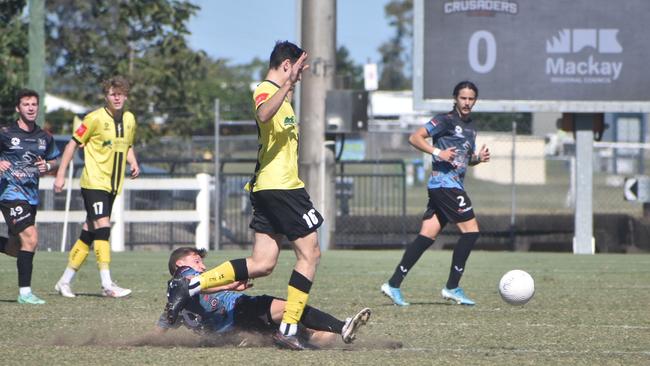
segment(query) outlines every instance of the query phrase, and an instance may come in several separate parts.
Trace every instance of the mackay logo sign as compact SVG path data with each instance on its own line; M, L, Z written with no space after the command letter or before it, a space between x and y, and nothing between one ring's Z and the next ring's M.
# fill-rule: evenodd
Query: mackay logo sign
M545 71L552 83L564 83L607 84L611 83L619 78L623 69L623 61L619 58L623 49L617 38L619 29L563 29L546 40L546 52L548 56L545 65Z

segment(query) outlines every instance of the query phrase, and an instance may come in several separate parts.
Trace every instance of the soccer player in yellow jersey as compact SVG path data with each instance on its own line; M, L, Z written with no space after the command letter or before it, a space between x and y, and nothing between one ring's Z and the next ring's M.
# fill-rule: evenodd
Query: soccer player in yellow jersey
M54 287L63 297L76 297L70 285L76 273L85 261L93 244L100 275L103 295L109 297L123 297L130 294L132 290L118 287L111 278L109 266L111 260L109 239L110 235L110 217L114 199L121 191L125 174L125 166L128 161L131 168L131 177L136 178L139 174L139 168L133 147L136 125L135 116L130 112L123 109L128 96L129 82L122 77L118 76L107 80L103 84L106 105L88 114L73 134L71 141L65 147L53 187L56 192L60 192L64 189L66 170L78 147L83 146L85 164L80 181L81 190L87 215L80 236L70 251L68 264L62 276Z
M251 256L226 262L189 280L178 278L170 281L168 303L168 320L173 324L182 308L191 296L205 289L247 279L270 275L277 263L282 239L285 235L293 244L297 260L289 280L287 301L280 326L273 338L280 347L303 350L305 346L296 335L298 323L305 308L320 257L320 252L316 231L324 219L314 207L298 175L298 125L291 103L292 94L295 86L301 78L301 73L309 67L305 63L308 55L299 47L289 42L277 42L270 56L270 66L265 80L259 84L253 95L258 133L259 147L255 174L247 186L253 208L253 217L250 227L256 232Z

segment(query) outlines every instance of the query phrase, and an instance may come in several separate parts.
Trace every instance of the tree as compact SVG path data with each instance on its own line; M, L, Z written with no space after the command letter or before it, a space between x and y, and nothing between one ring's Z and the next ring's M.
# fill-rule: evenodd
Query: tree
M344 89L364 90L363 68L361 65L355 64L353 60L350 58L349 51L345 46L340 46L336 52L336 78L337 88Z
M5 0L0 3L0 71L0 114L0 125L14 119L15 115L14 102L16 91L25 85L27 76L27 66L28 40L27 25L24 19L20 16L26 2L25 0Z
M385 12L389 22L389 25L395 28L395 33L394 37L380 46L379 51L382 55L379 88L387 90L394 90L411 89L411 77L406 72L405 68L410 68L411 60L408 53L413 34L413 0L391 0L385 7Z
M207 58L204 53L192 51L187 45L184 36L188 34L186 23L198 7L187 1L152 0L140 1L119 0L115 1L51 0L47 2L48 57L50 82L47 89L90 104L101 104L100 81L116 74L125 75L133 84L130 94L130 108L141 121L152 121L155 116L167 122L162 129L147 131L146 124L138 131L145 137L154 133L167 133L170 129L187 136L192 133L193 118L204 118L196 107L198 99L197 81L206 76L205 62Z

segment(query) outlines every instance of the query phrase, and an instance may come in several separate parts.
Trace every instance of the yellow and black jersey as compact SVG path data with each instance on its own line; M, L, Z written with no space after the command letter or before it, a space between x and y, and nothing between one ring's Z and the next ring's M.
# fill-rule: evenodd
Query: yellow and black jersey
M300 179L298 175L298 127L294 111L289 101L285 98L281 106L274 116L268 121L256 121L258 132L258 151L257 162L252 190L256 192L262 190L276 189L285 190L295 189L304 187L304 183ZM279 90L279 86L271 81L265 80L256 87L253 96L255 111ZM246 188L251 189L250 185Z
M133 145L136 128L135 116L130 112L125 111L121 118L114 119L108 109L100 108L86 115L81 124L74 132L72 138L78 143L83 145L85 165L80 182L81 188L103 190L115 194L120 194L124 179L127 153L129 148Z

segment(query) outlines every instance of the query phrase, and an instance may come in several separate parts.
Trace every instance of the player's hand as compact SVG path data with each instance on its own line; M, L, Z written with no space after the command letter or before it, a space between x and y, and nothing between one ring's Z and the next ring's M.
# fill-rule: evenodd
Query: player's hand
M289 79L292 84L296 83L301 79L301 75L303 71L308 69L310 66L305 64L308 56L306 52L303 52L296 62L291 66L291 71Z
M440 161L453 162L456 156L456 147L450 147L444 150L443 150L439 153L438 158Z
M38 157L38 158L34 164L38 169L41 174L48 172L47 163L42 157Z
M11 167L11 163L9 161L1 160L0 161L0 175L2 174L6 171Z
M62 191L65 185L65 178L58 175L57 175L54 182L54 191L57 193L63 192Z
M130 165L131 180L136 178L140 175L140 171L141 172L138 164L132 164L134 165Z
M236 281L226 285L220 287L220 291L243 291L253 286L253 284L251 280L250 279L246 281Z
M491 156L489 150L484 143L479 151L478 158L480 163L481 162L489 162Z

